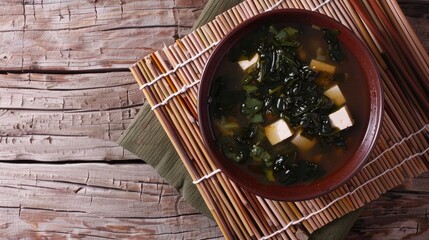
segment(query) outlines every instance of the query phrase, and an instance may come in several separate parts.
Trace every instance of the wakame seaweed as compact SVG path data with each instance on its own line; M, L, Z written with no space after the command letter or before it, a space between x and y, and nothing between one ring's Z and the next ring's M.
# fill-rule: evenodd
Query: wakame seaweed
M244 163L249 161L263 168L268 180L274 180L285 185L312 181L323 175L324 171L320 166L305 159L300 159L296 147L285 145L282 154L272 154L264 148L264 134L260 124L271 119L285 119L291 127L302 130L302 135L310 139L317 139L321 146L347 149L347 142L338 129L332 127L328 115L338 108L331 99L324 95L326 88L323 84L318 84L318 79L322 73L316 72L299 58L297 51L301 44L299 40L301 29L292 27L276 28L273 24L259 28L239 42L239 46L232 49L228 56L231 62L236 62L243 59L250 59L258 53L259 60L255 66L246 70L241 82L240 90L230 89L225 91L225 79L220 78L211 91L210 110L213 116L219 117L228 112L234 112L239 114L237 121L241 124L241 129L220 137L217 142L225 157L235 162ZM340 32L333 29L323 29L323 37L328 44L327 52L334 61L339 62L344 59L337 38ZM339 73L329 78L329 81L344 81L344 76ZM221 120L220 125L229 123Z
M336 29L324 29L324 39L327 41L328 45L328 52L333 60L337 62L340 62L345 59L344 58L343 54L340 48L340 47L337 36L338 37L340 33L340 31Z

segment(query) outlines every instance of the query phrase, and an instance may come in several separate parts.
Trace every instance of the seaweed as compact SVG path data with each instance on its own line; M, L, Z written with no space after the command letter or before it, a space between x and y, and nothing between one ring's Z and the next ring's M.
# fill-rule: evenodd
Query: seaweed
M299 30L291 27L279 29L272 25L263 27L240 42L238 48L234 48L230 55L230 60L247 59L257 53L260 57L257 65L249 71L246 71L241 83L242 90L230 91L224 91L225 84L221 78L214 88L212 107L215 116L220 116L221 112L239 110L243 119L240 118L241 128L234 133L219 138L218 144L225 157L236 162L241 163L248 159L261 165L266 177L270 182L274 180L286 185L312 181L318 178L324 174L324 170L316 164L304 159L299 158L296 149L287 149L288 153L272 156L264 147L265 136L262 132L260 124L273 119L284 118L292 127L303 130L301 134L310 139L317 138L322 147L335 147L343 149L347 148L347 141L338 130L332 127L328 116L336 107L332 101L323 94L328 83L322 83L317 79L324 73L318 73L314 71L307 65L299 60L297 54ZM332 59L338 62L344 59L337 38L340 32L334 29L324 29L324 38L328 44L328 52ZM343 73L330 76L329 81L343 81L347 77Z
M325 172L319 166L308 161L304 160L297 160L297 156L296 153L291 153L286 155L280 155L276 157L273 169L273 174L275 179L285 185L289 185L299 183L304 183L312 181L320 177Z
M327 42L328 44L328 48L327 50L332 60L337 61L335 62L340 62L344 60L344 56L340 48L340 45L338 39L339 34L340 36L340 31L336 29L330 29L326 28L325 30L324 28L324 38Z

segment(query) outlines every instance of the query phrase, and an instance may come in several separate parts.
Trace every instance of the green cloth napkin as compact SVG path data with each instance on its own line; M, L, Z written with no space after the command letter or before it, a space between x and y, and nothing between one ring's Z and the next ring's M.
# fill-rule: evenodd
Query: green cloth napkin
M199 211L205 215L212 218L211 214L204 202L199 192L192 182L191 178L155 115L152 111L148 103L145 103L133 121L118 141L119 144L129 151L135 154L147 163L154 167L156 170L167 182L178 190L185 200ZM344 239L347 235L362 210L358 210L348 214L347 215L328 224L311 235L310 239ZM201 26L211 20L217 15L241 2L241 0L209 0L195 24L194 28Z

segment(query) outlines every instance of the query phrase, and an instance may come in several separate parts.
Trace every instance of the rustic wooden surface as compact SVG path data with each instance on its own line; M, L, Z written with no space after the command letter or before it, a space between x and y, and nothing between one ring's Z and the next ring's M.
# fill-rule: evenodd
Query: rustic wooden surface
M0 238L34 238L47 237L98 238L169 238L202 239L218 238L222 235L214 222L198 213L182 200L178 192L164 182L154 170L120 147L115 142L134 117L143 103L142 95L128 70L129 65L152 51L172 43L175 37L182 36L189 31L206 0L163 0L67 1L35 0L19 1L7 0L0 3L0 227ZM373 238L396 239L404 237L419 239L429 239L429 173L387 193L379 200L369 204L350 234L349 239ZM404 5L405 12L427 48L429 46L429 9L426 5Z
M347 240L376 239L390 240L401 239L414 239L425 240L429 239L429 171L417 178L413 179L381 196L379 199L367 205L362 214L352 229ZM402 9L406 15L411 25L414 29L424 45L427 52L429 53L429 4L426 0L426 4L401 4Z

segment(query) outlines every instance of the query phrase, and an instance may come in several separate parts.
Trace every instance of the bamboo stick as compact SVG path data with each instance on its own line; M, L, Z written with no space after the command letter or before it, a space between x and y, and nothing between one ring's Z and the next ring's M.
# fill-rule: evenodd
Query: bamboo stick
M383 186L379 186L379 182L373 182L371 183L372 189L372 196L373 196L372 200L376 199L383 190ZM373 176L375 176L371 173L374 173L373 164L369 166L366 168L364 168L360 171L364 173L365 179L370 179L372 175Z
M404 158L424 149L427 142L423 135L419 134L391 150L367 166L346 184L333 192L319 198L302 202L290 203L266 200L242 191L222 174L216 176L197 185L220 227L223 234L229 238L260 238L280 229L291 221L295 221L318 211L331 202L336 201L330 207L302 223L304 228L310 233L331 221L377 198L382 193L403 182L406 176L413 177L428 169L428 156L417 157L377 179L368 183L367 181L402 162ZM371 159L377 156L390 146L389 141L397 142L409 134L419 129L419 125L415 120L421 123L427 122L427 114L414 98L396 97L403 94L395 81L390 80L399 75L398 81L404 81L416 71L416 76L427 76L428 64L427 55L417 55L421 47L416 37L406 37L405 33L407 24L395 3L366 2L360 3L345 1L333 1L317 10L344 23L361 37L368 44L380 67L386 95L386 115L380 136L379 145L375 149ZM191 57L195 56L214 43L222 39L232 28L248 18L261 12L277 3L273 0L249 0L220 15L215 19L177 42L173 45L153 54L153 61L146 59L130 69L140 86L170 69L170 65L174 68ZM194 180L207 174L216 168L201 142L201 136L195 123L196 115L196 106L198 97L197 88L190 88L186 93L170 100L166 105L154 110ZM208 51L193 61L180 68L174 73L142 91L152 106L179 90L184 85L188 85L200 78L205 65L212 51ZM401 73L394 71L389 73L389 65L384 62L380 39L396 47L399 40L408 42L407 50L416 53L416 58L399 48L389 53L416 64L416 68L403 67L405 62L401 62ZM283 1L280 8L303 8L312 9L324 2L320 0ZM276 237L295 239L296 228L292 226ZM390 33L389 38L380 37L379 32L381 28ZM351 195L344 197L362 184L366 185ZM411 104L418 106L416 112L411 112ZM399 34L391 31L401 29ZM356 12L351 6L357 7ZM407 119L405 122L398 119ZM378 38L379 42L372 39Z
M426 92L429 92L429 83L426 77L429 73L429 66L426 64L424 64L424 58L421 57L421 54L414 55L412 54L416 48L414 48L415 44L408 44L405 45L396 43L401 42L407 39L401 28L400 24L394 16L394 12L389 7L387 2L382 1L377 3L377 5L371 4L376 10L383 11L384 15L383 16L387 26L389 30L388 32L392 37L394 39L393 43L399 46L398 50L400 50L404 56L404 60L405 59L413 64L408 66L416 70L411 72L414 73L418 76L418 80L424 80L418 82L422 84L420 85L426 89ZM414 43L414 41L409 39L409 43Z
M261 0L263 1L259 1L259 3L261 6L263 12L267 10L267 9L271 6L266 3L268 2Z
M150 71L147 66L140 63L138 64L139 68L143 68L147 70L142 70L143 72L147 72L149 74L153 74L153 72L151 73L149 73ZM158 93L159 94L160 94L160 90L158 86L157 88L155 85L155 89ZM171 115L170 113L170 117L174 117L177 115ZM159 101L158 99L157 101Z
M228 220L229 218L229 223L231 223L235 233L242 238L246 237L242 234L245 232L241 223L238 219L234 213L234 208L229 204L225 195L224 195L219 187L215 185L216 191L219 197L222 201L221 202L225 204L226 208L224 211L226 214ZM190 149L194 146L199 144L195 140L193 135L186 131L181 130L186 128L185 126L186 122L181 121L181 119L174 119L174 117L178 117L182 115L179 113L180 109L179 105L180 105L176 99L172 99L173 103L174 104L170 104L173 114L170 114L175 125L179 125L180 127L176 129L180 135L185 136L181 138L184 139L191 140L188 144ZM160 91L167 96L171 93L166 85L160 87ZM203 153L195 149L195 154L194 158L204 159ZM210 172L209 167L205 165L203 161L200 162L206 166L202 166L206 173ZM154 70L152 68L152 74L154 74ZM233 219L236 221L231 221Z
M401 134L408 135L415 131L412 129L419 129L418 125L412 119L414 115L408 112L405 105L403 103L399 98L395 97L397 91L393 85L390 81L387 80L382 82L386 84L385 88L389 89L389 91L385 91L385 99L387 99L384 105L387 105L386 111L387 113L391 112L393 116L400 116L401 119L407 119L407 122L392 118L396 120L394 123L396 127L395 129L402 129ZM426 141L424 138L420 138L420 141L410 141L416 148L424 149L422 144ZM382 73L382 77L388 77ZM413 121L414 122L408 122L409 121ZM416 117L413 118L416 120Z
M307 215L309 215L313 213L313 212L317 212L319 210L314 204L314 200L308 200L306 201L301 201L301 204L304 206L308 213ZM319 228L323 226L327 223L327 219L324 212L319 212L321 213L316 214L313 218L317 219L317 223L319 226Z
M188 43L188 45L193 46L193 49L195 49L196 53L199 53L204 51L205 49L203 41L199 38L199 35L197 30L195 31L189 35ZM209 57L209 53L207 52L203 53L200 58L202 62L200 72L203 72L205 65L205 63L207 63Z
M294 0L292 1L296 8L305 9L305 7L303 3L305 1Z
M282 3L280 6L282 8L295 8L293 1L285 1L283 5Z
M273 232L279 230L281 225L280 224L273 213L271 209L266 202L265 199L262 198L258 196L256 196L256 198L264 210L267 214L269 218L271 221L271 225L274 230ZM283 231L281 234L282 237L287 238L286 234Z
M334 220L335 218L335 216L334 211L335 207L331 208L329 208L325 210L325 214L328 223ZM314 201L318 209L321 209L327 205L327 204L323 202L323 198L322 198L318 197L320 198L315 198Z
M399 6L396 1L389 1L387 3L390 8L391 12L394 16L391 16L392 20L397 20L400 25L400 31L403 37L407 38L408 42L410 42L414 50L414 54L419 57L419 62L425 70L427 75L429 75L429 65L428 67L429 60L429 56L420 41L413 29L407 20Z
M183 94L181 99L184 103L183 106L188 106L183 108L189 116L193 116L193 120L198 118L196 111L195 112L196 106L196 93L197 95L195 88L190 88L192 89L188 90L187 94ZM184 74L180 75L186 69L182 68L176 72L180 74L171 74L169 84L170 84L174 87L173 91L176 91L184 86L193 83L187 80L184 80L183 75ZM160 56L160 52L154 52L155 55L164 69L168 69L168 65L166 61ZM168 54L168 51L166 47L163 52L167 54ZM178 84L180 83L181 85Z
M208 155L205 151L204 148L197 139L198 135L199 135L197 129L192 129L193 126L186 126L186 121L183 122L179 120L179 124L182 124L181 128L191 130L191 132L184 131L185 137L191 141L190 146L200 146L200 151L196 151L198 158L203 159L208 157ZM232 205L228 204L227 208L229 211L230 215L235 221L236 227L240 229L240 232L244 234L249 231L247 227L243 222L239 221L239 216L237 216L235 210L241 208L234 203L236 202L232 202ZM231 191L224 191L228 196L228 198L223 194L219 194L225 203L228 202L226 199L232 199L233 197ZM211 168L203 162L202 166L205 170L205 174L211 172L215 166L212 164ZM175 116L184 115L180 113L180 109L181 108L177 107L178 112L173 112ZM164 89L168 95L172 92L168 92L168 88L165 84ZM216 190L220 193L222 192L218 186ZM171 108L175 111L177 108ZM245 235L241 237L246 237L249 235ZM224 186L226 182L222 182ZM178 103L175 104L179 105Z
M266 204L270 208L273 213L274 216L278 222L279 226L278 224L277 228L280 229L284 226L287 225L286 221L289 222L291 221L288 219L283 218L280 211L277 208L274 202L275 201L267 200L269 199L264 199ZM291 227L286 230L286 232L288 236L291 240L296 240L296 238L293 232L292 233L293 228Z
M352 210L352 211L358 208L358 205L353 202L354 199L350 198L351 197L346 197L344 201L342 203L338 204L338 209L342 209L343 213L337 216L342 216ZM338 192L338 195L343 196L348 192L350 192L346 190L348 189L347 186L348 185L343 185L343 186L339 188L336 192Z
M238 7L237 9L240 14L240 15L244 16L243 19L246 20L250 18L251 16L249 12L247 11L246 10L243 4L240 4L236 7Z
M186 59L190 59L197 55L197 53L195 47L191 44L189 44L190 40L189 39L190 36L188 36L184 38L176 41L177 45L181 48L186 57ZM193 63L197 69L197 72L202 72L203 68L203 64L204 64L200 57L194 60Z
M267 3L270 8L275 5L278 1L279 0L268 0L266 1Z
M331 210L331 215L333 219L335 219L339 217L344 215L345 212L344 211L341 207L341 203L336 203L330 208L327 209L330 210ZM321 202L323 205L323 207L329 204L330 200L326 193L325 195L319 198Z
M376 161L375 163L379 166L380 172L384 170L385 169L392 167L393 162L388 160L387 159L387 158L383 156L383 157L380 158L380 161ZM392 186L392 187L400 184L401 183L397 181L397 179L393 174L389 174L390 178L390 182ZM382 148L384 149L388 148L388 145L385 138L380 136L379 145L384 147ZM382 154L382 149L376 147L374 151L374 157L376 157ZM387 124L389 120L388 116L385 116L385 125ZM386 127L383 127L381 131L383 132L386 131ZM383 135L383 133L380 134Z
M194 69L192 68L192 64L187 64L187 65L182 68L184 69L181 69L177 72L181 73L181 79L184 83L189 85L190 84L199 79L199 78L195 73ZM177 53L177 50L173 47L175 46L171 46L167 48L164 51L168 58L170 62L172 62L174 67L175 67L180 64L179 63L183 61L183 59L181 55ZM189 90L192 95L195 96L195 99L191 99L193 102L193 106L197 106L196 97L198 94L197 89L193 88L192 88Z
M312 212L310 208L302 201L298 201L300 202L294 202L294 203L300 211L301 213L302 211L303 216L307 216L311 214ZM323 226L321 223L322 221L320 216L318 215L313 216L315 217L310 218L314 225L316 225L316 229L317 229Z
M239 197L240 201L242 201L243 205L247 211L249 211L250 214L252 218L256 223L256 226L252 224L251 225L253 231L256 237L256 238L260 239L261 238L260 231L264 234L265 235L269 235L269 233L263 220L262 214L254 209L258 207L250 200L248 195L247 197L238 186L232 182L230 183ZM258 226L260 230L261 231L258 230Z
M212 199L208 197L207 190L203 185L199 185L201 186L197 186L199 190L202 194L204 199L207 204L209 209L216 220L220 224L219 226L222 233L226 236L232 237L232 233L230 229L226 228L227 225L225 221L219 213L219 208L213 203ZM171 131L171 126L167 125L166 116L162 111L155 111L156 116L160 119L161 124L165 130L170 139L176 139L178 138L174 131ZM130 67L130 69L136 80L141 87L143 84L142 80L143 78L140 72L136 66ZM189 159L186 153L183 149L178 143L178 141L172 141L172 143L180 155L181 159ZM148 102L152 105L154 105L154 99L155 99L154 95L145 89L142 89L145 95ZM193 179L197 178L196 177L195 169L191 168L189 164L184 164Z
M215 18L212 22L216 30L216 31L219 35L220 39L222 39L225 35L227 33L223 32L223 31L221 27L220 28L221 23L219 19L217 18Z
M239 22L240 23L244 21L245 19L244 20L243 15L240 14L238 8L233 8L232 11L235 17Z
M355 207L358 208L359 208L364 205L364 201L357 193L353 193L351 198L353 202ZM347 189L347 192L353 192L355 188L352 184L352 182L350 181L344 185L345 189Z
M373 17L375 23L381 24L380 15L384 21L382 21L385 28L385 32L388 34L391 45L393 45L399 57L403 64L402 65L407 67L407 72L408 76L405 76L410 79L411 83L411 91L417 87L418 91L422 88L423 93L426 90L426 94L422 95L429 95L429 83L426 78L427 74L426 70L429 69L429 66L421 61L413 57L412 52L413 50L411 46L413 44L402 44L404 39L398 33L398 24L393 23L387 18L392 15L392 11L385 11L381 5L385 5L383 1L375 3L371 2L370 3L375 9L368 11L374 14L373 15L377 14L377 17ZM412 95L412 100L414 104L423 115L424 117L425 113L422 110L417 99ZM422 54L416 54L417 57Z
M228 19L230 19L232 21L234 26L237 26L239 23L236 17L235 18L235 14L234 14L232 9L228 9L230 10L226 11L226 13L228 17Z
M272 233L276 229L272 228L274 226L273 225L268 215L260 204L256 196L244 190L242 190L243 194L244 194L251 205L255 207L253 209L257 215L261 219L263 226L259 225L260 228L262 228L264 235L268 235Z
M401 81L402 90L405 90L408 94L410 96L414 95L418 96L420 103L427 109L429 109L429 101L424 94L418 87L416 83L411 76L409 71L405 68L403 62L402 64L402 59L395 50L395 48L391 47L390 44L384 44L383 46L386 50L386 55L392 55L390 59L395 65L401 69L401 72L398 71L397 74L400 75L404 74L405 78L410 81L404 82L406 81ZM377 33L376 26L373 24L365 13L365 11L361 5L361 4L356 1L351 1L351 3L354 7L354 8L360 15L365 22L367 27L374 33ZM379 39L380 42L390 42L390 39L385 37L381 34L376 34L375 37ZM407 82L411 85L414 90L414 92L408 87ZM378 17L384 17L382 15Z
M297 202L286 202L286 203L289 207L299 219L303 218L305 213L304 213L299 209L297 204L295 203ZM309 219L305 222L311 227L307 228L310 232L311 232L318 228L316 225L316 224L313 219ZM310 231L311 229L312 231Z
M213 32L214 36L214 41L220 41L222 39L220 33L218 31L218 27L216 27L216 23L218 22L213 21L211 22L210 22L206 25L208 26L207 29L209 29Z
M250 0L248 1L243 2L247 4L248 4L250 8L251 12L253 16L258 15L260 13L257 7L254 2L255 1Z
M295 221L299 218L295 210L291 208L290 204L289 206L286 202L279 202L279 203L283 210L288 216L291 221ZM303 221L302 223L305 228L310 230L313 231L313 230L310 225L307 221Z
M254 238L256 234L256 231L254 231L256 228L253 223L253 222L248 213L248 212L243 204L237 204L234 206L238 207L238 211L236 211L239 218L245 221L241 222L243 222L244 227L248 234L251 238ZM226 189L224 190L228 190L229 193L230 191L229 197L233 197L231 198L236 202L241 203L244 201L241 201L240 196L237 191L234 191L236 188L233 187L230 181L226 176L222 175Z
M285 210L284 206L281 205L280 202L276 201L271 201L273 206L275 206L276 212L277 210L280 216L278 217L281 224L283 226L287 225L295 216L293 214L291 215L290 216L291 212L286 208ZM296 231L296 230L295 226L291 226L290 228L294 234Z
M189 55L186 55L184 51L182 49L185 47L180 47L180 45L184 45L182 43L178 41L177 43L169 47L169 49L173 55L179 62L183 62L187 60ZM191 75L193 77L190 79L199 79L198 75L196 74L198 71L198 69L196 63L189 63L191 64L186 64L186 68Z

